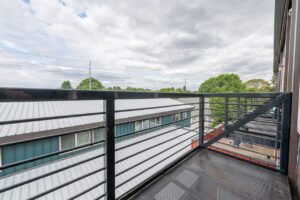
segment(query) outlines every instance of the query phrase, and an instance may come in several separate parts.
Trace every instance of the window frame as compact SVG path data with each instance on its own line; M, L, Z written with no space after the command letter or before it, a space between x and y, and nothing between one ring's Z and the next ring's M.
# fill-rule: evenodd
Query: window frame
M73 134L67 134L59 136L59 151L64 151L65 150L72 149L70 148L66 149L62 149L62 137L65 136L70 135L74 135L75 139L75 146L71 148L73 148L75 148L77 143L76 133L71 133Z
M92 143L94 140L94 138L92 134L93 131L94 133L94 129L90 129L92 130L83 131L70 134L67 134L59 136L59 151L63 151L66 150L70 149L72 148L65 149L63 150L62 147L62 137L65 136L70 135L74 135L75 139L75 145L76 146L72 147L73 148L84 145ZM89 134L89 142L85 144L79 145L78 144L78 134L82 133L84 132L88 132Z
M92 143L91 133L90 129L89 131L84 131L76 133L75 134L75 143L76 147L88 144ZM89 136L88 141L88 142L84 144L78 145L78 135L83 133L87 132L88 132L88 138Z
M137 120L139 121L135 121L135 132L138 131L142 131L143 129L143 120ZM137 123L140 123L140 127L139 125L140 129L138 130L136 129L137 125Z
M0 147L0 168L2 165L2 149ZM0 170L1 173L3 171L1 170Z
M103 139L102 139L98 141L105 140L105 128L97 128L92 130L92 135L91 133L92 137L89 139L91 139L91 143L96 142L97 142L95 139L95 130L99 129L103 130Z

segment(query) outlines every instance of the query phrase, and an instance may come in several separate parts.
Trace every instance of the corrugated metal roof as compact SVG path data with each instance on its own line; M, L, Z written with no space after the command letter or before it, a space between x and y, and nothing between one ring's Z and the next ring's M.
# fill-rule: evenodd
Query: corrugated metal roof
M188 128L178 129L165 134L159 135L159 134L175 129L171 126L156 131L117 143L116 148L143 140L153 136L160 135L150 139L116 152L116 161L159 143L164 141L167 142L116 164L116 173L126 169L152 156L165 150L165 152L126 172L116 177L116 185L132 177L136 177L116 190L116 195L120 196L152 175L191 149L189 145L192 141L188 138L198 134L194 131L187 133ZM26 199L50 189L66 182L103 167L104 165L104 158L98 158L85 163L46 177L0 194L0 199ZM0 179L0 188L7 187L17 183L63 167L103 153L103 148L98 149L76 155L37 167L26 170ZM40 199L67 199L91 187L104 180L104 173L103 171L87 177L44 196ZM104 184L80 197L79 199L93 199L104 193ZM140 175L137 174L152 165L164 159L167 159L159 164L154 165L151 169ZM169 155L183 148L185 149L172 156ZM179 146L171 147L179 142ZM170 140L178 136L178 138ZM183 142L186 138L187 141Z
M0 103L0 121L20 120L41 118L58 116L90 113L103 112L103 100L87 100L85 101L55 101L33 102L8 102ZM0 137L12 136L36 132L48 131L50 130L70 127L95 123L103 122L103 115L92 115L90 116L86 116L56 119L47 120L3 125L0 125ZM125 100L116 100L116 110L144 108L173 105L180 105L182 103L172 99L167 99L147 99ZM133 117L140 117L148 115L174 111L184 109L190 109L194 107L187 105L183 105L181 106L152 109L146 109L144 110L116 113L116 120L125 119Z

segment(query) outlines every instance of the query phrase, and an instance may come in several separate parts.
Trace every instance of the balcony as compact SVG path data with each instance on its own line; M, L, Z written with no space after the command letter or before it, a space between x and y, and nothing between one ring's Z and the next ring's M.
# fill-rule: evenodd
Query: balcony
M0 168L0 199L172 199L291 199L287 176L288 164L288 150L291 95L287 93L239 93L215 94L113 92L97 91L10 89L2 88L0 92L0 145L2 166Z

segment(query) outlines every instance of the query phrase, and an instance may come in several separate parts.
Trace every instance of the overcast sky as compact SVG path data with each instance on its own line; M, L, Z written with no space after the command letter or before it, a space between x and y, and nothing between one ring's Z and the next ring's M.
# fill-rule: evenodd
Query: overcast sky
M0 87L23 87L58 88L63 80L70 80L74 86L88 76L88 62L92 60L92 75L102 81L105 86L129 86L156 89L163 87L182 87L187 78L187 88L193 90L197 89L201 83L208 78L223 73L238 73L244 81L254 78L263 78L268 80L272 77L274 0L171 0L160 1L154 0L122 0L118 1L82 0L11 0L0 2Z

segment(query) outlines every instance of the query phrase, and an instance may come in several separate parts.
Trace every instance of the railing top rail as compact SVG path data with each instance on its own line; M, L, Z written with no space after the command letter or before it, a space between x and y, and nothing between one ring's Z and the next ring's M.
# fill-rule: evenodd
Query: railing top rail
M118 99L138 99L161 98L182 98L215 97L232 97L265 98L272 98L277 96L282 93L172 93L150 92L139 92L119 91L115 91L77 90L48 89L14 88L0 88L0 102L3 101L7 102L8 101L14 102L15 101L47 101L80 100L95 100Z

